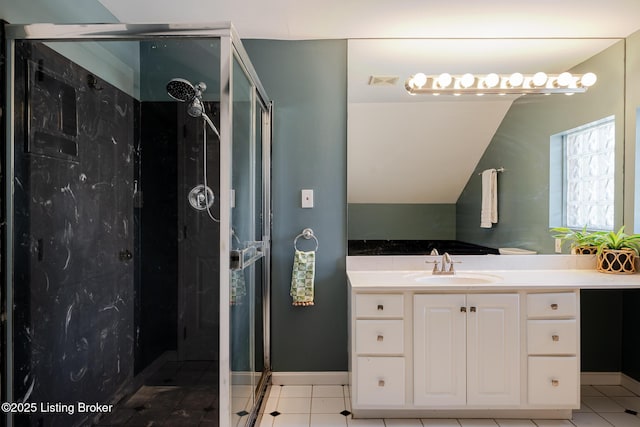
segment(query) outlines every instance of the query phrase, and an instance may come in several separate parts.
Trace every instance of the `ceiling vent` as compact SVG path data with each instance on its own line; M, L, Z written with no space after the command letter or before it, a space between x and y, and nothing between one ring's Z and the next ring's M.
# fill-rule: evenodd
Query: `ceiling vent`
M371 76L370 75L368 84L372 86L393 86L397 84L399 80L399 76Z

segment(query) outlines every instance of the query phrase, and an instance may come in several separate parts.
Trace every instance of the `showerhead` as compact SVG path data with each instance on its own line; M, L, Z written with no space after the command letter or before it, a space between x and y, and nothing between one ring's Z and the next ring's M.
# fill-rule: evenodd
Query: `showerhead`
M166 88L169 96L176 100L183 102L188 102L187 113L193 117L202 117L219 138L220 136L219 132L215 126L206 114L204 104L202 101L202 94L207 88L206 83L200 82L195 86L186 79L178 78L172 78L167 84Z
M202 102L202 92L206 90L206 83L201 82L194 86L193 84L186 80L181 78L174 78L167 83L167 91L169 96L179 101L189 103L187 110L188 114L194 117L201 117L204 113L204 105Z
M198 93L197 88L188 81L184 79L180 78L174 78L168 82L166 88L169 95L170 96L175 99L182 102L186 102L190 101L196 97Z

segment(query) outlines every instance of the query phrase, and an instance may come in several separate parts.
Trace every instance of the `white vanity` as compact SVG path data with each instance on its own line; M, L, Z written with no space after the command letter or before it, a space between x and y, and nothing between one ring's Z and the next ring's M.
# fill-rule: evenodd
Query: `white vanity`
M381 256L347 257L350 306L350 365L352 412L355 418L378 417L412 418L421 417L449 417L570 418L572 410L580 407L580 289L640 288L640 275L609 275L594 271L595 259L590 256L454 256L456 275L434 275L426 262L439 258L420 256Z

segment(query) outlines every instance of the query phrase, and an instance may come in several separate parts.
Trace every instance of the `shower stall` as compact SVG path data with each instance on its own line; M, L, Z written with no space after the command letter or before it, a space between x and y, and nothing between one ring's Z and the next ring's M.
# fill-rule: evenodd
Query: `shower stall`
M219 426L250 426L270 376L269 344L271 115L273 107L233 27L229 24L207 26L98 24L94 25L4 25L4 143L3 172L2 402L14 402L13 408L0 415L7 426L98 426L110 417L127 421L155 410L165 420L179 415L189 422L217 420ZM161 404L125 404L139 392L160 398Z

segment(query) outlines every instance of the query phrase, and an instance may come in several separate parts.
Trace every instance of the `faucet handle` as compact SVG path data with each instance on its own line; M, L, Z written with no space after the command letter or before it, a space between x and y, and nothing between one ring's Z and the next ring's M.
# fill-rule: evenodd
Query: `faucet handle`
M439 272L438 271L438 260L426 260L425 263L430 264L428 263L433 263L434 265L433 269L433 273Z
M454 260L450 261L450 267L449 272L455 273L454 268L454 264L461 263L463 262L461 261L452 261Z

